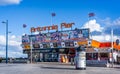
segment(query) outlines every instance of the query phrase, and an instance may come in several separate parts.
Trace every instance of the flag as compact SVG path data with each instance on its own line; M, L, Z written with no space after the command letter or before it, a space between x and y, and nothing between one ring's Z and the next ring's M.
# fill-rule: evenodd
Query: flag
M55 16L57 15L54 13L51 14L53 18Z
M92 13L87 14L90 16L88 17L91 17L96 16L94 15L96 14Z
M23 24L23 28L26 28L28 26L25 24Z

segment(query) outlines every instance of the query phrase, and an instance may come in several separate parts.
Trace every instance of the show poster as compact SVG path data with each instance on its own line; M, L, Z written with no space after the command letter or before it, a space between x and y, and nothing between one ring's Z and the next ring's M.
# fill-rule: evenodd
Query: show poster
M72 41L70 41L70 47L74 47L74 42Z
M43 44L43 48L47 48L47 44Z
M59 48L63 47L61 46L61 42L57 42L58 48Z
M50 48L50 43L45 44L47 45L47 48Z
M70 47L70 42L65 42L65 46L67 47Z
M59 47L57 45L57 43L53 43L54 48L55 48Z
M32 44L38 43L36 41L36 35L30 35L29 37L30 43L32 40Z
M61 36L62 39L60 40L64 41L69 39L69 32L65 31L63 31L62 33L61 31L62 38Z
M22 44L29 44L30 43L29 36L27 35L23 36L22 37Z
M37 48L35 49L40 48L40 45L38 44L33 44L33 48Z

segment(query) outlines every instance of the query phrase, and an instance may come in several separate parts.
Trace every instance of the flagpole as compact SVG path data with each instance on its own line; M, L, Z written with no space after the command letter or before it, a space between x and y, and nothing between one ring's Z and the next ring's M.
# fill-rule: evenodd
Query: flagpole
M88 23L89 35L89 40L90 38L90 30L89 25L90 17L88 17Z
M51 24L52 26L52 21L53 17L52 19L53 15L51 18Z
M25 29L23 31L26 35L25 28L28 26L25 24L23 24L23 28Z
M90 35L92 40L92 35L90 31L90 24L89 26L90 18L95 16L96 15L92 12L88 14L89 16L88 21L89 21L88 23L89 33L89 37L90 39Z

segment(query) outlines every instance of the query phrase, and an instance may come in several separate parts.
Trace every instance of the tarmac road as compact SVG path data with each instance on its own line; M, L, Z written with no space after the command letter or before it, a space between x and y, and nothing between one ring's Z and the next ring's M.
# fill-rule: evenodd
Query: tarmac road
M120 67L118 66L115 68L98 67L86 67L86 70L77 70L76 71L75 66L72 66L67 64L53 63L40 63L36 64L0 64L0 74L120 74Z

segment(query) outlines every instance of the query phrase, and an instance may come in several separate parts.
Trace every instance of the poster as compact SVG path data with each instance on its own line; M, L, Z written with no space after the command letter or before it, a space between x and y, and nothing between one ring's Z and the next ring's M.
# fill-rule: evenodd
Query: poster
M52 33L51 34L51 42L56 42L60 39L59 38L58 34L59 36L58 32L54 32Z
M30 43L29 36L27 35L23 36L22 37L22 44L26 44Z
M70 41L70 47L74 47L74 42Z
M63 47L61 46L61 42L57 42L58 48L59 48Z
M70 42L68 40L66 43L65 41L65 46L68 47L70 47Z
M53 44L54 48L57 48L58 47L56 42L54 43Z
M40 48L40 45L38 44L33 44L33 48L37 48L35 49Z
M69 39L69 32L65 31L61 32L61 37L62 35L61 40L64 41Z
M47 48L47 44L43 44L43 48Z

